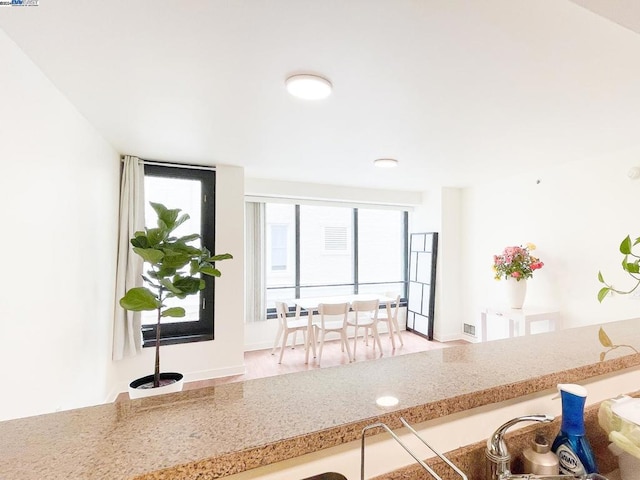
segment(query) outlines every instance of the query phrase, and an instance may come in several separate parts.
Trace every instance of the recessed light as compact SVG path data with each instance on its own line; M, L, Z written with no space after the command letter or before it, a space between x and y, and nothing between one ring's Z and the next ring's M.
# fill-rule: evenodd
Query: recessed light
M399 401L399 399L393 396L381 396L376 399L376 405L382 408L389 408L398 405Z
M299 74L287 78L285 84L288 92L292 95L296 97L308 100L316 100L325 98L329 96L332 90L332 84L326 79L317 75L307 74Z
M392 168L397 167L398 163L398 160L391 158L380 158L375 160L374 161L374 165L379 168Z

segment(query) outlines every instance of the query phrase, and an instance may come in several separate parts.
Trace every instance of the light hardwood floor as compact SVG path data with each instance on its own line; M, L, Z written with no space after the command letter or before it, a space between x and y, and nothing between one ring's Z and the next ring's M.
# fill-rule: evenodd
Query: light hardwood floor
M288 347L284 354L282 364L278 364L280 352L278 348L275 353L271 355L271 349L245 352L244 356L246 369L246 374L193 382L185 383L184 390L186 390L284 374L348 364L347 354L342 352L338 340L325 342L322 358L322 364L320 368L310 354L309 364L304 363L305 354L304 347L300 345L293 349ZM387 334L380 334L384 356L398 356L418 352L446 348L453 346L466 344L466 341L441 342L429 341L423 337L407 331L402 331L404 346L400 346L396 341L396 349L392 350L390 340ZM369 339L369 345L365 346L362 338L359 339L355 361L370 361L381 357L378 347L373 353L373 340ZM349 346L353 347L353 338Z

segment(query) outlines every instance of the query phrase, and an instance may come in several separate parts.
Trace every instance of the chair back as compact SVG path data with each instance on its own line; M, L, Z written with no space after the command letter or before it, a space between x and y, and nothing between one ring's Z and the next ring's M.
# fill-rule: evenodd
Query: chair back
M369 319L373 322L377 322L378 317L379 301L377 298L372 300L357 300L352 302L351 306L355 314L355 323L358 324L358 320Z
M400 306L401 295L397 293L395 300L387 304L387 313L389 318L393 318L397 322ZM385 294L389 297L391 297L395 294L391 293L392 294Z
M337 320L342 320L343 326L346 325L348 316L349 308L349 303L345 303L331 304L319 304L318 309L320 317L321 326L324 330L326 321ZM328 319L325 317L335 317L332 319Z
M287 328L287 314L289 310L287 303L279 301L276 301L275 304L277 317L280 323L283 328Z

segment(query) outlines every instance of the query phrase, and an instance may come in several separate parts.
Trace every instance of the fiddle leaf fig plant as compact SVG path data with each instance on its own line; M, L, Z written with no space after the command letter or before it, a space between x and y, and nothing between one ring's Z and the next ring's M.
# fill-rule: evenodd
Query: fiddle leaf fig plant
M214 255L205 247L199 248L188 243L200 239L200 235L194 234L178 237L172 236L173 231L190 218L188 214L181 214L181 209L169 209L159 203L150 202L157 216L157 227L136 232L130 242L135 253L141 257L149 268L142 277L146 286L130 288L119 302L124 309L132 311L157 311L157 322L155 351L154 388L160 386L160 362L159 351L161 335L161 320L165 317L184 317L186 313L184 307L166 307L165 300L174 297L181 299L197 294L206 287L202 275L220 277L221 273L215 266L215 262L234 258L229 253Z

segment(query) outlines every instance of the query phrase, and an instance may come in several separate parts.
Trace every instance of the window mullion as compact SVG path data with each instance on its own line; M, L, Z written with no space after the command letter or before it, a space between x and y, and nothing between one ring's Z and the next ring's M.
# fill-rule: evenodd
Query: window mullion
M295 208L295 298L301 298L300 295L301 290L300 286L301 280L301 273L300 260L301 256L300 245L300 205L296 203Z
M353 224L352 228L353 232L353 274L354 290L354 294L358 294L359 292L358 258L359 247L358 234L358 208L353 208Z

